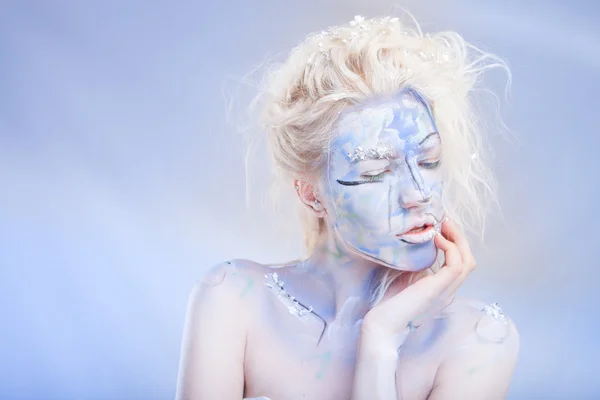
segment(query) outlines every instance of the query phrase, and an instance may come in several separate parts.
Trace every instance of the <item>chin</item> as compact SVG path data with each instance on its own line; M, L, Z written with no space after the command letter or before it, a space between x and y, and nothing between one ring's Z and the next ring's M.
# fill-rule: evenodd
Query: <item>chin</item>
M425 270L433 265L437 261L438 250L433 240L419 244L408 244L395 250L393 259L388 261L389 267L398 270L416 272Z
M353 246L347 246L360 256L381 265L398 271L417 272L425 270L430 267L436 262L438 251L433 240L427 242L418 244L405 244L398 246L388 247L386 251L381 249L358 249Z

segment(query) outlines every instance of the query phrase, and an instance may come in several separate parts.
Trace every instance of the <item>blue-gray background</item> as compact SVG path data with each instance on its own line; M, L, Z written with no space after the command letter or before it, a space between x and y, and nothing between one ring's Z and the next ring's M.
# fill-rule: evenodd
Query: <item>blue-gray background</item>
M479 268L464 287L463 294L501 303L520 328L522 349L510 395L512 399L554 398L579 399L600 397L598 334L597 206L599 160L597 123L600 87L600 2L436 0L424 1L262 1L177 2L132 0L42 1L2 1L0 17L0 399L169 399L174 393L187 294L202 270L224 259L243 257L264 261L295 256L296 246L279 238L257 212L245 208L243 144L227 113L230 98L238 99L230 84L270 54L289 50L307 33L351 19L354 14L382 15L398 4L411 10L427 30L457 29L469 40L508 59L514 77L512 95L501 114L520 140L493 139L504 219L496 218L488 224L486 246L475 245ZM501 89L502 75L497 75L493 84ZM253 192L260 194L264 188L257 182Z

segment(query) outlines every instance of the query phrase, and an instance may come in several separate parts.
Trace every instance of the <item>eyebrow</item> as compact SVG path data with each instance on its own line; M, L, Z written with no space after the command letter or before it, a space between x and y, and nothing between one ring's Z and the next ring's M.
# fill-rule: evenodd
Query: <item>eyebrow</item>
M437 135L439 138L439 133L436 131L429 133L424 139L422 139L418 144L418 146L420 146L429 139L429 138L435 136L433 135Z
M347 154L348 157L352 163L357 163L361 161L370 160L386 160L394 157L394 152L392 147L388 145L384 145L376 148L370 148L366 149L362 146L358 146L354 151Z
M388 145L384 145L376 148L371 148L365 149L361 146L358 146L353 152L346 154L352 163L357 163L362 161L371 160L388 160L395 157L394 153L393 148ZM435 131L430 133L417 144L420 148L423 144L433 136L439 136L439 132Z

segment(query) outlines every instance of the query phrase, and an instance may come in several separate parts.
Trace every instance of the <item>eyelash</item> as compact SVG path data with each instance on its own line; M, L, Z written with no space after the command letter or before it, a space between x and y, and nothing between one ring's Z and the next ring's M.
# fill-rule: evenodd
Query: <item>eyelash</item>
M349 181L337 180L338 183L345 186L355 186L363 184L374 183L381 182L382 178L389 172L389 170L385 170L378 174L374 175L366 175L360 176L365 179L364 180L358 181Z
M379 181L380 180L389 172L389 170L385 170L378 174L374 175L366 175L362 177L365 177L367 182ZM419 165L426 169L433 169L437 168L440 164L440 160L433 162L428 162L420 163Z
M348 186L354 186L362 184L380 182L387 173L391 171L385 170L378 174L374 175L367 175L361 176L366 179L359 181L347 181L337 180L337 182L343 185ZM439 167L441 161L439 159L438 161L426 163L419 163L420 166L426 169L434 169Z
M433 169L437 168L440 164L440 160L437 161L428 163L420 163L419 165L426 169Z
M366 180L366 182L374 182L379 181L390 171L386 170L378 174L374 175L367 175L363 176Z

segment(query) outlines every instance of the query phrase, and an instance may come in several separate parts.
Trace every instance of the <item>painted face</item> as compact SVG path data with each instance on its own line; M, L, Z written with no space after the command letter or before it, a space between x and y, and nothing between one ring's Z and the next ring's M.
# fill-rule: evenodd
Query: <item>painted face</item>
M380 263L399 270L416 271L427 268L435 262L437 251L432 238L439 232L444 214L441 201L443 180L443 174L440 167L441 141L428 106L415 91L406 90L391 99L376 101L348 111L341 115L324 179L329 225L348 248Z

